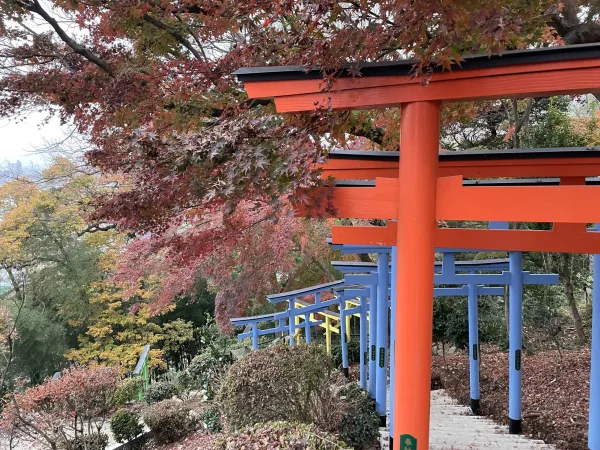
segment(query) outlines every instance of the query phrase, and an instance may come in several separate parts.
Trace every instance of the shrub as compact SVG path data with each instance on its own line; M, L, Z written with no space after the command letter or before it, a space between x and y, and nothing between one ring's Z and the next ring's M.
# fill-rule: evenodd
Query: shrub
M169 400L173 398L177 393L177 389L175 385L169 382L165 381L161 381L153 383L149 386L144 398L147 403L150 404L156 403L165 400Z
M340 441L334 436L322 431L310 424L295 424L284 422L273 422L244 429L216 442L216 450L272 449L277 448L299 450L351 450L345 443Z
M204 425L207 430L213 433L218 433L222 431L221 414L219 410L216 405L212 404L200 414L199 419Z
M346 442L357 450L359 450L373 446L377 441L379 434L380 421L374 407L374 402L364 390L356 383L350 383L339 391L339 395L341 402L341 415L338 427L338 433L341 439Z
M47 378L41 385L33 386L15 394L12 402L7 403L0 419L0 432L14 432L17 439L22 438L30 440L34 445L58 448L69 447L71 439L67 436L79 436L74 445L80 445L81 449L89 442L97 441L99 446L103 440L91 431L100 429L112 412L115 404L114 397L120 382L118 369L94 365L89 367L74 367L63 371L61 377L56 379Z
M124 379L120 384L115 393L114 400L115 405L121 405L126 403L130 401L136 400L139 392L143 385L143 378L135 376L137 377L128 378Z
M358 339L353 340L348 342L348 361L350 365L360 363L360 343ZM336 367L342 367L342 358L341 343L340 343L332 346L332 354L333 362Z
M204 352L194 358L187 369L185 374L180 377L180 381L185 390L202 390L209 399L213 398L219 378L225 373L234 360L231 350L227 347L216 346L208 349Z
M110 423L111 430L117 442L124 443L132 440L143 432L143 426L140 422L140 416L137 412L125 410L118 410L118 411L111 416Z
M181 402L170 400L165 400L148 407L144 414L144 421L153 433L157 442L162 443L173 442L183 437L193 430L196 422L190 417L190 408Z
M227 423L231 429L277 420L307 423L312 423L314 404L319 401L319 393L328 390L333 368L332 361L322 346L311 344L304 344L293 347L281 345L253 352L245 358L233 364L223 379L218 398Z
M108 436L105 434L92 433L87 435L80 435L70 441L70 445L68 448L72 450L105 450L108 444Z

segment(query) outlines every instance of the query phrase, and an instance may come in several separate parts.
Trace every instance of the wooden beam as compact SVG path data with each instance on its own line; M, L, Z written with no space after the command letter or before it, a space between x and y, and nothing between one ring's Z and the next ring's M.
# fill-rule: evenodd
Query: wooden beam
M368 188L361 188L350 187L346 188L333 188L333 195L332 202L337 212L333 215L322 209L309 211L300 206L295 208L295 215L298 217L332 217L366 219L391 219L397 217L398 204L397 197L397 189L376 187ZM319 195L318 191L313 195Z
M270 81L245 81L245 88L250 98L270 98L305 94L318 93L328 90L334 92L387 86L414 85L422 84L423 78L400 75L390 76L348 77L334 79L329 87L323 79L288 80ZM525 74L532 74L553 71L561 71L579 68L591 68L600 67L600 62L597 58L587 59L506 66L489 68L462 70L458 68L453 71L436 72L432 74L429 83L435 83L445 81L463 79L472 80L491 76Z
M397 231L397 222L388 222L387 226L382 227L366 226L332 226L332 243L336 244L340 243L362 245L378 245L385 246L396 245Z
M462 176L437 178L436 220L481 221L539 222L583 224L600 223L600 208L593 207L593 199L600 199L600 186L572 185L548 186L463 186ZM376 187L348 187L334 188L332 202L336 212L332 217L367 219L394 219L398 217L398 178L376 178ZM322 211L308 211L297 209L296 215L317 217L328 216Z
M600 92L600 67L591 67L530 73L493 75L471 79L466 78L431 82L426 86L415 84L367 87L367 88L284 96L274 98L278 112L286 113L312 111L319 109L333 110L366 109L395 107L404 103L427 101L457 102L489 100L508 97L538 97L560 95L570 95Z
M568 233L572 233L585 232L587 228L587 223L555 223L552 230L556 231ZM560 181L560 185L568 185L581 186L585 185L585 177L563 177Z
M533 222L595 223L600 222L600 208L595 207L594 200L600 198L600 186L575 186L571 185L549 186L463 186L462 177L438 178L438 193L436 205L436 220L490 221Z
M555 158L533 159L516 159L456 162L452 161L443 161L439 162L438 176L443 177L460 175L466 178L536 177L585 177L598 176L600 172L600 158L589 157L591 158ZM392 178L398 176L398 161L341 160L331 159L324 164L315 166L316 169L321 169L323 178L331 176L340 180L348 180L357 179L366 180L378 177L388 177Z
M525 230L499 230L440 228L435 231L435 247L440 248L481 249L493 251L527 251L550 252L592 253L600 253L600 233L592 232L568 232L555 230L551 231ZM333 226L332 231L332 243L337 244L368 245L378 245L389 246L396 245L395 231L397 223L389 222L386 227L365 227Z
M530 251L545 252L600 253L600 233L590 232L582 232L574 233L554 231L519 230L487 230L465 229L439 229L436 233L435 242L437 248L485 249L495 251Z

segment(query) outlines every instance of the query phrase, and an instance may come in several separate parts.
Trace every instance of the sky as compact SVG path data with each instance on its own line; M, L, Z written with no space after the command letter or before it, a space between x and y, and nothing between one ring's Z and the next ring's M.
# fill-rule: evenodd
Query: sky
M18 159L25 165L43 165L45 160L44 156L36 153L36 149L43 147L45 142L50 142L58 140L64 136L66 131L60 124L58 118L54 117L47 124L43 123L46 116L46 113L31 113L18 122L13 120L0 119L0 166L7 161L15 163Z

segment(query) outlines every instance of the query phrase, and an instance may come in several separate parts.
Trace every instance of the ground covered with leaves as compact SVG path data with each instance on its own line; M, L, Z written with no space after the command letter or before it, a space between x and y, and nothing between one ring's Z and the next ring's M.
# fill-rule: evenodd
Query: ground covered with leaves
M204 449L209 450L214 448L216 439L220 438L220 435L211 434L204 431L199 431L189 435L183 439L177 442L162 445L158 445L150 442L146 448L153 450L191 450Z
M523 357L523 433L566 450L587 450L587 436L589 397L590 349L562 351L562 357L557 351L549 351ZM492 349L482 349L480 374L481 402L482 413L499 423L508 424L508 354ZM433 356L432 388L443 388L462 404L469 405L469 360L467 354L462 353L446 356L445 360L440 356Z

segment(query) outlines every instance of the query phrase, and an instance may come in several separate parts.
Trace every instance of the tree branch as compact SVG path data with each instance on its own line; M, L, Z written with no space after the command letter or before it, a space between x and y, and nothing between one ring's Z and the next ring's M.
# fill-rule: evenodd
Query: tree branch
M63 30L55 19L49 15L47 11L43 9L38 0L33 0L32 3L28 4L19 3L31 12L35 13L42 17L55 31L63 42L69 46L75 53L80 55L100 68L105 72L112 76L115 76L113 70L109 64L98 56L85 47L81 45L74 40Z
M516 98L511 99L515 124L513 135L513 144L514 148L520 148L520 140L519 133L522 127L528 118L531 112L533 104L533 98L529 98L526 109L522 116L519 116L518 106L518 102ZM510 121L510 115L509 118Z
M185 26L188 31L198 46L200 50L205 61L208 61L208 59L205 52L202 44L194 32L194 31L189 24L185 23L178 14L174 14L178 21L184 26Z
M87 227L81 231L77 233L77 236L80 237L87 233L92 233L99 232L108 231L112 229L116 229L117 225L118 224L92 224Z
M385 135L385 130L382 128L370 128L366 129L362 127L360 127L353 125L347 132L355 136L362 137L366 138L379 145L382 145Z
M50 446L52 450L57 450L57 445L55 440L51 439L49 435L45 433L42 429L36 426L33 422L29 421L22 416L18 404L14 395L12 395L11 398L13 405L14 405L18 420L22 422L25 425L31 428L47 441Z
M144 20L158 28L163 30L170 34L177 41L187 49L199 60L203 60L202 55L193 47L189 41L179 33L166 24L155 18L147 14L143 15Z
M561 13L556 6L547 12L549 17L547 24L554 27L557 32L563 39L566 45L571 45L600 42L600 25L594 21L594 14L589 15L586 21L582 23L578 16L578 6L576 0L565 1Z

